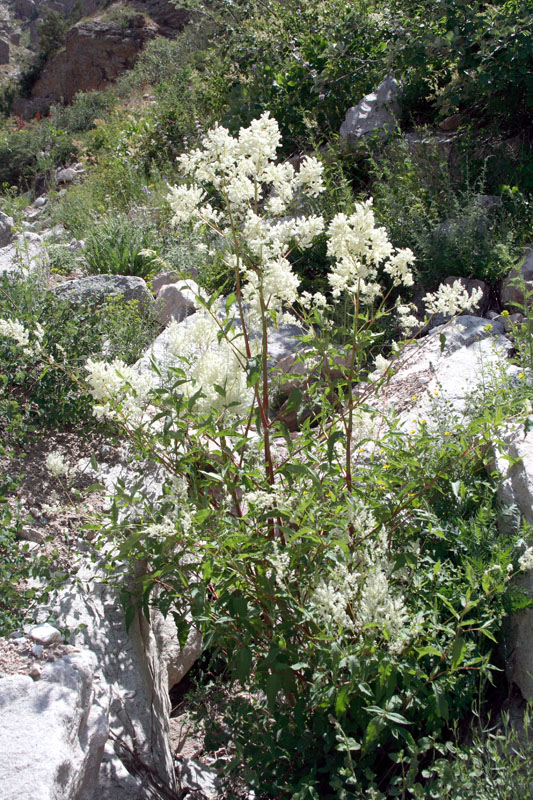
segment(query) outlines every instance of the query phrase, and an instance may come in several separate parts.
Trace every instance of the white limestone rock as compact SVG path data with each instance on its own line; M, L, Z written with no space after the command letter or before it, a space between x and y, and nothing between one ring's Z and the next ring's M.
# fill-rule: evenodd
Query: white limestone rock
M400 85L392 76L387 76L374 91L364 97L358 104L347 111L345 120L340 129L340 147L348 148L357 145L360 141L375 135L380 138L384 138L392 133L398 125Z
M63 636L59 630L48 623L44 623L35 627L30 630L29 635L32 640L38 644L48 647L52 644L62 642Z
M94 654L85 651L70 654L43 668L38 682L24 675L11 676L0 680L0 794L3 800L93 800L104 744L108 736L107 698L98 686L95 675L97 663Z

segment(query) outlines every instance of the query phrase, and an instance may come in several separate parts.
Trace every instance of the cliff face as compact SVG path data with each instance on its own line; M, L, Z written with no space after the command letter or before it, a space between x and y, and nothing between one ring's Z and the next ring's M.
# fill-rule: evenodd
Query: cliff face
M91 18L82 20L68 31L64 48L49 59L32 88L30 96L16 99L12 108L13 113L29 119L37 113L46 114L53 103L70 103L76 93L82 91L101 90L134 65L138 55L148 40L159 34L169 36L175 35L187 22L187 12L176 8L167 0L135 0L109 7L107 0L79 0L84 14L93 14ZM33 47L38 49L37 32L37 22L50 10L58 11L68 17L77 0L14 0L11 6L13 12L34 35Z
M123 72L133 66L139 53L149 39L153 38L158 31L155 23L147 22L143 14L133 14L118 22L102 21L95 19L78 23L68 32L65 47L47 62L28 99L18 98L12 110L21 116L30 117L37 113L47 113L53 103L70 103L77 92L103 89Z

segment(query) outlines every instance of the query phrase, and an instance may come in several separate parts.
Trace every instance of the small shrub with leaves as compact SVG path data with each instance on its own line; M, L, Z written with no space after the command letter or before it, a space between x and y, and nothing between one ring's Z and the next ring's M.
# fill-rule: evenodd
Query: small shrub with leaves
M161 261L154 247L154 239L149 229L144 229L132 222L125 216L105 217L86 238L83 255L91 273L100 274L128 275L149 278L161 267Z

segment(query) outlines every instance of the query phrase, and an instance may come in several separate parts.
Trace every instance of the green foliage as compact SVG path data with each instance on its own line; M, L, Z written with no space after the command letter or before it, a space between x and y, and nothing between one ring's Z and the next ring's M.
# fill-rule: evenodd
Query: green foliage
M502 197L487 197L483 172L476 182L469 182L468 177L460 183L451 169L449 159L445 157L436 142L425 141L422 132L418 138L422 141L410 150L408 145L400 140L390 144L375 157L371 166L376 214L398 244L409 247L416 253L418 274L424 284L434 286L447 274L484 280L494 284L506 275L520 250L529 226L529 214L526 201L522 220L516 212L520 204L518 194L505 192Z
M29 330L34 330L39 323L45 331L42 347L55 359L56 367L31 355L21 361L20 348L4 337L0 337L0 358L1 406L3 414L3 434L16 441L44 427L66 428L83 424L90 426L92 419L92 402L83 378L82 367L87 358L101 356L104 351L111 357L120 356L128 362L134 362L153 338L157 324L136 306L135 302L125 303L119 299L112 299L99 308L71 306L60 302L34 280L8 281L4 278L0 295L0 312L3 318L15 318Z
M84 132L95 128L95 120L106 119L115 104L116 98L112 90L103 91L81 92L77 94L69 106L53 105L50 110L50 116L54 127L72 133Z
M161 262L154 248L154 241L149 229L138 227L125 216L114 216L103 218L88 236L85 243L83 254L91 273L98 274L128 275L148 278L154 274L160 266Z
M63 46L69 26L69 23L64 15L60 12L53 10L47 10L42 18L38 23L39 56L43 63Z
M51 580L50 559L40 554L31 553L28 543L21 541L19 535L25 520L20 508L8 502L8 498L17 487L17 479L12 475L5 475L0 484L0 636L7 636L20 626L30 609L31 604L46 599L46 589L30 588L29 581L33 579L34 588L38 580L45 584ZM7 455L3 446L0 449L3 456Z
M20 192L37 187L41 190L50 182L54 168L64 164L78 155L78 149L69 134L56 128L46 122L38 124L32 124L15 131L6 131L0 134L0 185L16 186Z

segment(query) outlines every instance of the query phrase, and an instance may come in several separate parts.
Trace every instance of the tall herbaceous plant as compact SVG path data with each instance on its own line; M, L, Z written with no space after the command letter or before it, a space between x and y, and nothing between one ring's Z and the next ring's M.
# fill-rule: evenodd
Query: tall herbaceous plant
M185 179L168 193L175 220L203 250L221 251L234 274L235 292L228 297L199 295L197 313L182 323L171 322L166 333L170 361L143 372L120 362L87 361L86 376L98 416L119 425L143 458L155 462L165 478L159 498L144 496L142 485L117 491L107 526L118 553L117 561L144 564L132 600L148 613L153 602L175 618L183 642L192 623L202 629L206 650L227 678L238 679L247 692L233 690L229 711L234 755L227 769L238 769L250 785L269 796L303 798L398 796L416 781L452 722L467 712L492 668L491 649L505 609L504 596L513 570L511 545L496 537L487 481L473 478L488 434L487 424L473 419L443 433L436 420L420 420L406 433L378 402L392 372L402 368L402 344L383 340L383 330L396 330L404 339L418 322L401 292L413 284L413 253L393 248L384 229L376 226L370 200L328 221L305 210L324 189L321 161L305 156L297 168L275 160L280 138L277 122L266 113L234 137L220 125L208 132L199 148L178 158ZM331 264L328 294L299 293L299 281L290 253L307 249L325 230ZM282 375L268 352L271 338L284 322L299 323L302 335L293 364ZM457 313L478 301L458 284L425 296L428 313ZM40 339L10 321L0 331L16 340L29 358L40 349ZM272 406L273 387L285 384L285 404ZM463 542L476 538L476 559L470 559Z

